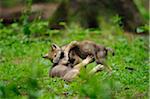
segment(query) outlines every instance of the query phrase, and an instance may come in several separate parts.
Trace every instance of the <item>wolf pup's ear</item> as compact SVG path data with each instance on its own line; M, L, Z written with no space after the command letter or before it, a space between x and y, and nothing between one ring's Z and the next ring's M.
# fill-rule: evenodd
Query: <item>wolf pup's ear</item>
M53 43L51 46L52 50L60 49L61 48L57 45Z

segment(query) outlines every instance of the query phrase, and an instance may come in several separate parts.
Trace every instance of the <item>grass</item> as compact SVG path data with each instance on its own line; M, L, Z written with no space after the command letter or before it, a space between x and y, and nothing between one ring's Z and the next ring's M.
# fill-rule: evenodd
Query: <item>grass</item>
M34 22L30 23L28 27L23 26L17 23L15 23L9 26L3 26L3 24L0 24L1 27L0 32L0 94L0 98L21 99L32 98L45 99L58 98L56 99L67 98L75 98L108 99L112 98L119 99L129 99L138 98L147 99L148 97L149 70L148 59L148 37L124 33L124 31L117 25L110 25L103 24L101 29L83 29L77 26L70 26L65 30L49 30L47 27L47 22ZM97 64L93 63L88 65L86 70L83 69L79 77L75 79L75 81L68 83L58 78L52 78L48 77L48 72L51 67L52 63L50 61L42 59L42 55L48 52L51 43L53 42L59 45L63 45L68 43L74 40L92 40L99 44L102 44L106 46L111 47L115 50L115 56L109 55L107 62L113 69L112 75L110 75L105 71L100 72L95 75L86 76L86 73ZM27 30L30 30L30 34L26 34L25 29L28 28ZM134 70L126 69L128 68L132 68Z

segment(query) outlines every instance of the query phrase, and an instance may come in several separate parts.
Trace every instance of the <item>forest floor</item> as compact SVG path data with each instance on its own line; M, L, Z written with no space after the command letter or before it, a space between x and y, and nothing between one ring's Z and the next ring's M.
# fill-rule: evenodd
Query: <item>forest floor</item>
M108 99L114 98L117 99L138 99L136 98L147 99L148 97L149 71L149 67L148 63L149 59L148 52L148 36L144 36L129 34L125 34L121 28L116 25L107 27L107 28L103 27L100 29L83 29L77 26L66 27L66 30L48 30L46 22L31 23L29 27L25 26L15 23L9 26L0 25L2 27L0 30L0 98L21 99L31 98L48 99L55 98L60 99L73 98L77 98ZM51 78L47 75L52 65L52 63L48 60L43 59L42 56L49 51L50 45L51 43L55 43L61 46L74 40L79 40L77 41L86 40L91 40L97 43L113 48L115 51L115 56L108 55L107 64L113 68L113 72L112 75L109 75L106 70L103 71L89 77L86 73L97 64L92 63L87 66L87 68L82 70L80 76L70 83L68 83L58 78ZM29 31L29 34L26 32Z

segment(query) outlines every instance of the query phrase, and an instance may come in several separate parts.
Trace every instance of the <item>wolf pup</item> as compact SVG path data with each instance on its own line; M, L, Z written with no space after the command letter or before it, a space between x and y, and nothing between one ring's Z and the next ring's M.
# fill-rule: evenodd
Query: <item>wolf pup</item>
M88 56L88 57L78 64L73 67L73 68L63 65L59 64L55 66L51 69L50 68L49 75L51 77L59 77L66 81L72 81L77 75L78 77L79 72L80 74L80 69L87 65L88 64L93 60L93 57L92 56ZM99 71L102 71L104 68L104 66L99 64L100 65L98 65L92 69L89 73L89 74L93 74Z
M75 41L71 42L68 46L64 51L64 56L66 56L66 59L65 58L64 63L68 61L67 60L70 58L68 58L68 54L70 50L74 50L78 56L82 58L83 59L85 59L88 55L92 55L94 58L97 64L101 64L105 66L106 66L109 71L112 71L112 68L106 64L106 59L108 55L108 51L109 52L113 53L111 54L114 55L114 51L110 48L97 44L95 42L87 40L79 42Z
M59 77L67 81L71 81L80 73L80 69L88 64L92 61L93 57L89 56L88 57L78 64L73 67L73 68L60 64L57 65L52 68L49 72L49 76L52 77ZM97 69L95 70L98 71L101 69L101 68Z
M80 42L74 41L69 44L68 45L66 49L64 51L64 56L66 56L66 59L64 61L68 62L69 57L68 54L69 56L69 51L74 50L75 50L75 53L80 57L83 59L85 59L88 55L92 55L94 58L97 64L104 64L105 61L108 54L108 51L112 52L112 55L114 55L114 51L110 48L105 47L101 45L96 44L95 42L89 41L85 40L87 41L82 41Z

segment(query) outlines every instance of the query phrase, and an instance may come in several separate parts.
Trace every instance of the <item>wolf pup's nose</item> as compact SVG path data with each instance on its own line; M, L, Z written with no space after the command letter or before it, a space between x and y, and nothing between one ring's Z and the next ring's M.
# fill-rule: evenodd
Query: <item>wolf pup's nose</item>
M46 54L41 57L45 58L48 58L48 54Z

